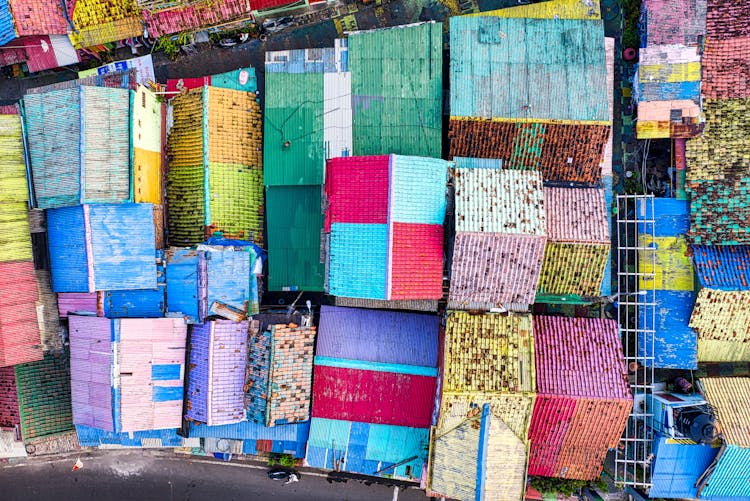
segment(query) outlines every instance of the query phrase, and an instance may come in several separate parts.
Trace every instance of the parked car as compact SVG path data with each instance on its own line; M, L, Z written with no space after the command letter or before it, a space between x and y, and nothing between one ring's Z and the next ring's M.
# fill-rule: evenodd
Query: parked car
M274 33L282 30L292 26L296 23L293 17L285 16L287 17L283 17L275 19L273 18L264 20L261 26L262 30L267 33Z

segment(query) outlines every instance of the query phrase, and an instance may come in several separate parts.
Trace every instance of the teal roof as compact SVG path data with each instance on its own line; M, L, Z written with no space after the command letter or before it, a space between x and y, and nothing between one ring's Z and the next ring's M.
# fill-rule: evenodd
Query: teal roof
M442 23L426 23L417 25L351 33L348 38L349 54L349 65L352 75L353 140L354 155L396 154L435 157L441 157L442 125Z
M450 18L451 59L450 64L450 115L456 117L594 121L609 121L603 24L600 20L505 18L487 16Z

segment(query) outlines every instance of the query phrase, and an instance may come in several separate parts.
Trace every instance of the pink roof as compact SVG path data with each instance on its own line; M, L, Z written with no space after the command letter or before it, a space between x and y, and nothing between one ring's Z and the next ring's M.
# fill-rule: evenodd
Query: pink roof
M59 34L63 35L67 34L68 25L63 15L62 8L62 2L58 0L8 0L13 14L14 23L19 36Z
M209 5L204 4L184 6L173 9L154 12L146 10L142 13L147 26L149 34L154 37L200 28L206 26L218 25L230 20L250 18L251 12L254 8L249 0L220 0Z
M550 241L565 242L610 243L606 204L604 196L604 190L595 188L556 188L544 187L544 194L547 216L547 236Z
M626 378L627 372L620 339L617 322L609 319L587 318L571 318L551 316L534 316L535 353L538 394L613 399L631 399L630 392Z
M325 230L330 232L331 223L361 223L388 224L389 202L389 172L390 158L387 154L381 156L368 156L337 158L327 160L325 190L328 203L325 221Z
M0 367L41 360L43 356L40 333L37 318L36 303L38 299L38 293L33 261L28 261L0 262Z
M390 299L409 299L413 298L428 299L441 299L443 295L443 226L439 225L400 223L394 222L391 237L389 276L390 282Z

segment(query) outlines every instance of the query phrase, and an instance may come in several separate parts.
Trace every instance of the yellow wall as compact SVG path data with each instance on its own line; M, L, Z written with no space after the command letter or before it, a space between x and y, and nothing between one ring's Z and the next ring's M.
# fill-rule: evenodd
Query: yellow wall
M140 85L134 95L132 110L133 177L134 201L158 204L162 204L162 107L155 94Z
M687 243L684 236L676 237L654 237L653 242L650 236L641 235L638 242L641 247L656 245L655 258L655 263L650 262L650 258L639 259L639 273L654 273L654 280L641 277L639 287L642 291L653 288L657 290L690 291L694 290L693 268L687 253Z

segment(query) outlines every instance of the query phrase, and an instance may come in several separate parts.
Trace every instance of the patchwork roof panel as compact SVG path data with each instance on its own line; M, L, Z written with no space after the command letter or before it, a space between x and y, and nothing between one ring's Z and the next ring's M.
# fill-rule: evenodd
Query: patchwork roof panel
M5 428L12 428L20 423L18 400L15 377L15 371L13 367L0 367L0 427Z
M699 291L689 325L698 333L698 361L745 361L750 360L750 291L729 291L715 290L704 288Z
M374 362L436 367L438 354L438 337L439 319L437 315L431 314L338 307L322 305L321 308L319 333L317 337L316 352L318 356L361 360Z
M696 245L691 247L694 267L702 286L710 289L727 290L750 290L750 246L746 245L714 246Z
M700 37L705 36L706 24L706 0L645 0L641 7L645 13L642 17L644 26L643 28L646 33L646 45L660 45L679 44L693 46L700 44Z
M728 444L743 447L750 447L750 408L745 405L736 405L750 394L750 378L744 377L717 377L715 378L700 378L700 385L705 397L715 410L724 438Z
M388 225L382 224L366 224L334 223L332 227L329 260L329 293L333 295L378 299L387 299L387 287Z
M392 157L387 155L378 156L350 157L328 159L326 163L326 172L325 189L327 202L326 217L326 231L330 231L331 223L356 223L387 224L389 215L390 170Z
M533 304L542 265L546 237L530 235L511 235L487 233L458 233L455 237L451 275L451 283L448 307L454 309L489 309L511 303Z
M746 196L750 191L750 177L730 177L719 180L699 180L689 181L686 185L688 194L691 200L690 208L691 214L688 238L693 244L708 245L733 245L750 244L750 205ZM699 141L695 139L687 143Z
M471 315L465 312L454 311L448 316L445 335L443 392L502 392L506 393L535 392L534 348L532 319L530 315L503 316L498 314Z
M489 168L458 168L455 173L456 232L474 232L537 235L545 235L547 231L547 222L545 200L545 191L542 186L542 176L538 171L504 170Z
M16 30L20 36L59 34L63 35L67 34L68 28L68 24L65 19L62 7L63 4L54 0L9 0L10 7L13 14Z
M406 300L414 298L421 298L437 300L443 298L443 279L444 229L442 225L434 224L417 224L392 222L389 273L388 277L389 289L389 299L398 300Z
M480 17L458 16L451 20L451 63L450 72L451 102L451 116L532 120L609 121L607 94L596 89L606 89L606 72L603 27L602 21L558 19L506 19L488 16Z
M618 324L615 320L594 318L573 318L550 316L534 316L534 324L537 382L539 394L560 395L575 397L590 397L608 399L631 399L626 377L627 371L620 341Z

